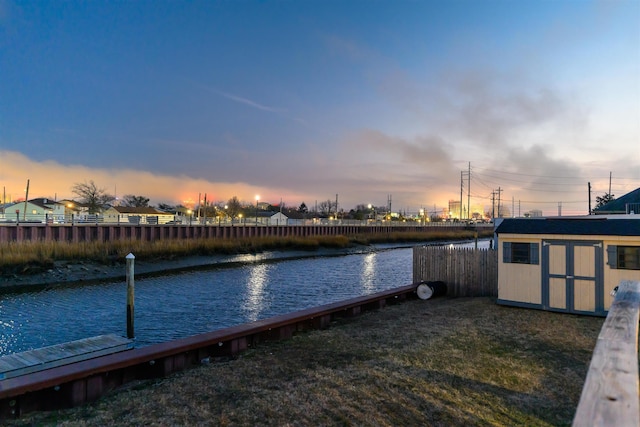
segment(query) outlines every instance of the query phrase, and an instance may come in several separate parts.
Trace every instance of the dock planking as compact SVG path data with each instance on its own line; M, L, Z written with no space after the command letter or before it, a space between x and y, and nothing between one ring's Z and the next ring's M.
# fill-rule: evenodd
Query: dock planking
M0 357L0 380L11 378L72 363L132 349L133 345L133 340L118 336L114 334L108 334L50 346L4 356Z

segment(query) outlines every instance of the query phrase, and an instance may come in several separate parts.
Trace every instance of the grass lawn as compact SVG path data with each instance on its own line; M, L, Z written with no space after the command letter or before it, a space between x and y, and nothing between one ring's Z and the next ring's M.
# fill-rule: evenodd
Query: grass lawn
M111 393L91 405L64 411L28 414L8 425L82 425L109 426L135 425L296 426L490 426L545 426L570 425L578 403L592 352L604 319L499 306L490 298L437 298L430 300L413 300L336 322L328 329L303 333L283 342L265 343L234 358L194 368L162 379L136 383Z

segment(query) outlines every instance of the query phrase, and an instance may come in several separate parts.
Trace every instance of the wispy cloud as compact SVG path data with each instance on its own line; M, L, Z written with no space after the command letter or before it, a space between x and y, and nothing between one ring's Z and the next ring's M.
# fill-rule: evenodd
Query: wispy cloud
M208 89L215 93L233 101L264 111L275 113L280 113L287 112L287 110L283 108L267 106L250 99L229 93L213 89Z

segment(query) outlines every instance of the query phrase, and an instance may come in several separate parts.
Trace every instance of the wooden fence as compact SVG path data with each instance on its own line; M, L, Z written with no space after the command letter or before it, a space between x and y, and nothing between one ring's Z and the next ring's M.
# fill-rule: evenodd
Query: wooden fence
M623 281L618 286L618 290L609 311L597 340L579 403L573 423L573 427L584 426L640 426L638 352L638 343L640 300L640 281Z
M479 249L436 247L423 246L413 248L413 282L418 283L422 281L444 281L447 285L447 295L455 297L470 296L487 296L498 297L498 258L496 250L488 249Z

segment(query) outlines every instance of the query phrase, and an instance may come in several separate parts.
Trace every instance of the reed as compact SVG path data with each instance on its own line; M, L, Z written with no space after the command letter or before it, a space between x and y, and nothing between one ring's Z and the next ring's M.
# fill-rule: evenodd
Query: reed
M473 231L462 230L436 231L428 234L420 233L392 232L369 235L335 236L315 236L305 237L295 236L281 237L277 236L227 239L186 239L158 240L151 242L136 240L101 242L78 242L40 241L0 242L0 276L21 273L32 273L52 268L56 261L89 261L110 264L122 262L128 253L134 253L137 259L144 260L170 259L198 255L250 253L272 250L296 250L313 251L323 248L345 248L358 245L368 245L374 243L422 242L426 241L470 239L474 237Z

